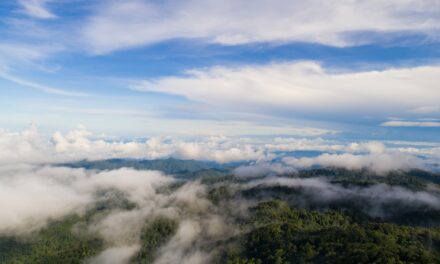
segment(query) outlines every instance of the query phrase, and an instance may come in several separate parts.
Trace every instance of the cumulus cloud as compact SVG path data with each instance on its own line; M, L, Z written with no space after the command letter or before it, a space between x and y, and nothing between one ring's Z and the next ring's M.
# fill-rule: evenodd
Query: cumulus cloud
M311 157L294 157L287 155L274 162L269 162L264 160L250 165L240 166L234 170L235 175L243 177L258 177L270 175L282 175L288 173L293 173L299 170L311 168L315 166L343 168L350 170L359 170L366 169L380 174L384 174L391 171L417 169L432 169L432 165L437 163L438 159L434 157L436 148L432 148L423 151L417 148L413 150L406 148L387 148L383 143L375 141L352 143L344 145L340 144L332 148L324 143L321 147L311 144L310 148L330 151L330 153L318 153ZM286 142L291 145L287 149L282 146L280 147L286 151L294 151L296 146L299 144L300 150L304 150L304 141L302 140L292 145L293 140L287 140L281 140L281 142ZM431 156L431 159L423 159L417 156L422 154ZM276 145L270 144L270 148L280 149ZM319 142L329 143L320 139Z
M279 137L273 138L273 142L268 142L265 144L265 148L275 151L302 151L306 150L315 151L321 151L330 152L341 151L346 149L346 145L339 142L324 139L319 137L317 138L299 138L285 137L283 138Z
M374 141L370 142L341 142L319 138L294 138L290 137L280 138L254 138L214 136L189 139L174 137L153 137L142 140L124 141L114 139L110 140L97 137L81 126L67 133L56 132L49 138L41 135L33 125L29 129L19 132L0 131L0 165L21 164L44 164L73 162L81 160L96 160L116 158L145 159L161 159L171 157L181 159L190 159L208 161L214 161L219 163L238 162L251 162L258 164L258 168L239 168L240 174L247 174L246 169L253 173L259 169L259 173L289 171L315 165L343 167L351 169L369 168L378 171L424 167L426 161L416 157L420 155L429 158L431 163L438 163L437 146L413 145L409 147L396 147L386 148L383 143ZM313 157L292 158L289 153L296 151L312 151ZM284 157L284 165L280 166L271 162Z
M219 146L215 143L213 144L208 142L208 144L192 143L183 143L179 144L176 152L174 156L186 159L207 160L205 159L212 160L222 163L234 161L247 160L257 160L263 158L265 155L262 149L256 149L251 145L245 145L240 148L232 146L227 147L220 149L215 148Z
M152 91L183 96L191 100L208 104L214 106L243 111L262 109L266 112L270 109L275 109L294 112L297 117L303 115L319 117L324 112L330 117L355 115L357 120L360 114L378 118L389 116L398 115L405 111L430 104L434 105L438 102L440 95L437 85L440 74L440 68L435 66L427 66L408 68L387 69L379 71L345 72L331 72L315 62L305 61L306 62L278 63L256 66L252 65L229 68L219 67L187 71L184 77L165 77L141 82L132 88L141 91Z
M234 170L234 174L240 177L259 177L271 175L280 175L288 173L292 173L297 171L296 168L279 163L257 163L259 164L251 165L241 166L237 168Z
M339 142L335 140L324 139L320 137L314 138L308 138L276 137L270 142L266 142L264 145L265 148L272 151L279 151L283 152L296 151L315 151L318 153L322 152L335 153L345 152L354 153L365 153L369 152L378 153L384 152L386 148L384 144L378 141L356 142L347 143Z
M296 158L290 157L283 158L283 162L288 165L298 168L308 168L317 165L325 167L335 167L358 170L364 169L368 169L378 173L384 173L396 170L406 170L416 168L421 168L425 167L422 160L414 156L390 150L387 150L383 144L379 142L370 142L359 145L355 143L349 146L355 151L365 149L368 153L358 154L349 153L335 154L324 153L318 156L309 158L309 157Z
M53 158L50 144L38 134L35 126L31 126L30 128L19 133L13 133L5 131L0 131L0 144L1 148L0 155L0 163L3 165L13 163L30 163L34 162L39 163L44 163Z
M364 34L363 38L354 38L350 35L357 32L400 33L404 32L425 34L434 38L439 30L439 18L436 14L440 10L440 6L436 0L382 1L314 1L296 1L281 0L273 1L259 0L250 2L244 1L208 1L194 0L182 2L173 0L157 2L137 0L115 1L107 2L97 8L96 13L90 17L83 29L84 39L94 53L102 54L121 49L151 44L171 39L182 38L200 39L210 42L231 45L258 42L287 42L294 41L319 43L338 46L357 45L374 41L374 37Z
M41 135L33 125L29 128L19 133L4 131L0 131L0 164L23 163L33 163L37 164L76 161L84 159L92 160L114 158L128 158L151 159L174 157L184 159L193 159L209 161L216 161L222 163L236 161L256 160L265 159L267 155L260 146L227 138L217 137L206 137L190 140L185 140L177 138L161 137L152 137L142 141L112 141L96 138L82 126L65 134L57 132L49 139Z

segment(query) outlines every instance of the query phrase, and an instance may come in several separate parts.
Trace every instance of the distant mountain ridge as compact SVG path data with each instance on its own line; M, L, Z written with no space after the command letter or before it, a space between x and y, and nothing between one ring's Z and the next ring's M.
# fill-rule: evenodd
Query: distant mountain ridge
M233 170L242 165L249 164L245 162L238 162L223 164L210 161L190 160L186 160L173 158L146 160L148 159L130 159L114 158L116 159L96 160L84 160L76 162L59 164L57 165L73 168L80 168L98 170L111 170L123 168L132 168L138 170L153 170L160 171L166 174L171 174L178 178L209 178L215 181L217 177L235 174ZM313 167L315 168L303 169L293 173L282 173L278 176L306 178L315 177L324 177L333 183L345 185L361 185L363 186L380 183L403 186L413 190L422 190L430 183L440 185L440 174L418 169L414 169L407 171L390 171L384 175L380 175L368 170L351 170L342 168L326 167ZM247 179L238 176L235 180L242 181Z
M201 171L213 169L216 170L228 170L229 166L216 163L216 162L199 161L195 160L184 160L172 158L148 160L146 159L118 159L111 159L91 161L85 160L77 162L60 164L60 165L73 168L80 168L100 170L112 170L125 167L140 170L154 170L161 171L167 174L189 174Z

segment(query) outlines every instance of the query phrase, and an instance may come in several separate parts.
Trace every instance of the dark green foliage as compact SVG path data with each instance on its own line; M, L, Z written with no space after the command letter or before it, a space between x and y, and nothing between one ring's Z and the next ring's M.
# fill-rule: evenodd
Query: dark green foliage
M273 201L259 204L255 210L251 223L256 228L244 236L243 249L240 257L231 257L228 263L248 263L244 261L254 263L440 263L440 229L399 226L394 224L378 223L359 224L349 217L337 212L322 213L311 211L291 209L284 201Z
M416 178L402 172L398 172L390 173L386 176L380 176L372 174L370 172L341 170L317 169L316 170L304 171L298 174L288 175L293 178L297 177L308 178L313 176L320 175L323 182L348 192L341 192L335 191L331 199L320 197L320 190L311 188L305 188L301 186L287 186L277 185L271 186L259 185L239 191L247 199L263 200L272 199L279 199L288 202L290 206L311 210L323 211L332 210L345 213L360 222L377 221L385 221L400 224L415 226L436 227L440 227L440 211L428 205L421 203L411 203L399 198L390 198L380 202L372 196L366 195L357 195L367 188L382 188L386 190L390 186L397 187L393 190L408 190L405 186ZM426 191L434 195L439 195L433 190L426 190L426 187L416 187L415 183L412 187L412 192L421 191ZM376 189L376 193L380 198L380 193ZM328 173L328 175L321 175L322 173ZM415 182L423 181L418 179Z
M212 189L208 192L208 199L213 203L217 205L221 202L220 201L229 199L233 196L229 187L225 185L223 185Z
M175 220L161 217L156 219L151 223L146 226L142 232L141 237L142 248L138 254L133 261L136 263L153 263L156 256L157 250L167 242L174 234L176 232L178 223Z
M195 178L200 178L202 183L208 185L210 185L218 183L229 183L234 181L237 179L234 175L226 173L228 172L226 171L219 170L209 169L211 170L206 170L195 173Z
M177 175L178 180L171 184L157 189L157 193L164 195L173 193L190 179L197 179L207 187L207 198L214 204L208 208L227 216L227 224L235 225L237 232L220 237L201 236L197 249L212 253L211 263L243 264L288 263L440 263L440 211L431 206L409 204L404 201L392 200L378 203L375 199L366 199L355 194L339 199L324 199L312 191L299 187L271 186L258 186L240 189L240 184L250 182L252 178L241 178L230 175L232 165L223 166L213 163L170 159L162 160L115 160L85 161L67 165L73 167L85 167L91 169L106 170L126 167L158 170ZM104 216L113 210L130 211L140 206L126 199L126 194L114 189L107 189L97 192L95 206L82 217L73 216L50 224L40 231L27 237L0 237L0 263L81 263L98 254L104 249L103 242L94 235L85 231L86 226L100 216ZM415 191L426 190L426 186L440 184L439 174L416 170L405 172L392 172L385 175L377 175L367 170L353 171L341 169L325 168L301 171L284 177L304 178L321 177L332 183L355 191L377 184L384 184L401 187ZM147 222L141 234L141 249L132 259L132 263L153 263L163 246L174 236L178 226L178 220L160 217ZM259 204L249 212L236 210L240 203L268 201ZM372 215L369 210L378 208L383 215ZM199 212L194 217L202 217L213 212ZM433 194L437 191L427 190Z
M30 243L26 243L25 241L21 241L14 237L0 237L0 263L1 263L12 260L15 256L18 256L22 254L27 255L31 253L31 247Z
M78 224L79 218L74 216L61 221L53 222L46 228L37 233L33 237L23 241L12 238L2 238L0 244L0 263L39 263L43 264L58 263L81 263L84 259L92 256L98 253L102 250L103 244L101 240L89 234L77 234L72 231L76 222Z
M247 163L238 163L220 164L213 162L209 162L193 160L184 160L169 158L167 159L148 160L128 159L113 159L93 161L89 161L85 160L72 163L61 164L59 165L75 168L81 168L101 170L109 170L118 169L126 167L141 170L156 170L182 178L200 178L208 183L215 182L219 180L234 180L229 174L235 168ZM379 175L366 169L362 170L351 170L339 168L315 168L303 170L298 173L290 176L302 178L317 177L323 176L329 179L334 183L339 183L343 185L351 185L366 186L379 183L385 183L391 185L400 186L414 190L421 190L425 188L427 183L440 184L440 174L421 170L411 170L407 172L399 171L390 172L384 175ZM235 177L235 181L239 180Z
M407 174L417 178L425 180L425 181L437 184L440 184L440 174L417 169L416 169L409 171Z

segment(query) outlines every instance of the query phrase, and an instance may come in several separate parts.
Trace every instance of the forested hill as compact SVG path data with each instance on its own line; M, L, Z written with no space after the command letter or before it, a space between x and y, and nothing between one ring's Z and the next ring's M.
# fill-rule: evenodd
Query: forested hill
M108 263L109 258L119 257L119 263L179 263L184 260L188 263L260 264L267 263L440 263L440 191L438 174L419 170L393 171L382 175L366 170L353 170L330 168L319 168L253 177L235 175L236 165L221 165L214 163L173 159L157 160L134 160L112 159L101 161L87 161L58 165L51 169L74 175L59 182L69 196L71 191L94 190L83 210L78 210L62 216L48 218L42 225L28 231L4 230L0 238L0 263ZM175 176L166 176L149 170L158 170ZM50 174L50 169L46 167L40 175ZM31 225L35 219L28 219L23 225ZM87 174L81 179L83 171L76 168L87 169ZM57 185L57 179L51 179L50 184Z
M123 168L132 168L138 170L156 170L168 174L172 174L178 177L191 177L193 178L204 177L208 178L234 174L234 169L247 164L246 162L241 162L221 164L214 162L191 160L186 160L171 158L165 159L155 159L151 160L145 159L112 159L91 161L85 160L75 162L58 164L64 166L74 168L81 168L99 170L113 170ZM294 173L283 174L284 176L305 178L316 177L325 177L335 183L346 184L366 185L380 183L402 186L412 189L424 189L428 183L440 184L440 174L423 170L417 169L406 171L393 171L378 175L377 173L367 170L350 170L342 168L312 168L310 169L304 169ZM241 181L244 179L237 179Z
M92 161L85 160L77 162L61 164L61 166L66 166L74 168L81 168L103 170L112 170L122 168L124 167L137 169L140 170L158 170L168 174L192 172L209 169L215 168L219 168L222 166L214 162L208 162L192 160L183 160L171 158L166 159L159 159L149 160L143 159L139 160L135 159L112 159Z

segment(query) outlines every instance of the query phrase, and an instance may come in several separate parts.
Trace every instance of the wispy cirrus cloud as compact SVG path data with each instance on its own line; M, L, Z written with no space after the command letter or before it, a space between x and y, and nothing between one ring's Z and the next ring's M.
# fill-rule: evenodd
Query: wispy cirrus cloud
M423 106L416 108L409 111L410 113L419 114L427 114L440 113L440 107L438 106Z
M21 43L17 43L11 42L7 43L0 43L0 66L3 65L3 66L20 63L24 63L42 59L46 57L51 52L47 48L43 48Z
M46 4L52 0L18 0L18 2L22 7L24 12L29 16L41 19L53 19L57 17L54 13L53 13L47 8Z
M434 0L384 1L303 1L279 0L273 1L259 0L250 2L246 1L204 1L200 0L184 1L152 1L130 0L104 2L88 20L83 29L84 40L94 54L108 53L117 50L146 45L178 38L200 39L205 41L229 45L262 42L289 42L293 41L318 43L335 46L350 46L377 41L377 36L370 36L364 32L374 33L421 34L432 38L438 35L440 18L438 14L440 7L439 2ZM363 33L361 37L353 37L352 33Z
M396 120L392 121L388 121L381 124L381 126L392 127L440 127L440 122L430 121L409 121L399 120Z
M124 118L124 129L152 131L161 126L161 131L213 134L297 134L320 135L342 130L349 124L371 125L382 131L398 130L378 126L390 116L423 122L434 122L419 118L438 118L438 90L434 87L439 75L434 51L439 39L439 2L434 0L382 1L338 1L256 0L251 3L244 1L184 1L114 0L93 2L80 0L58 2L49 0L17 0L12 4L6 3L1 33L4 39L0 46L0 78L7 81L2 88L6 91L12 86L32 89L47 94L77 97L82 99L70 104L80 110L59 110L88 125L101 122L92 121L90 116L113 111L101 111L125 103L120 109L132 108L136 111L116 111L116 115L133 116L133 120ZM137 90L159 92L133 96L133 92L121 89L125 84L97 79L142 79L143 74L152 77L133 86ZM403 45L411 45L417 40L418 50L428 46L430 51L421 58L419 52L394 61ZM430 53L434 54L429 66L385 69L383 65L400 65L407 57L423 64ZM332 67L331 59L336 58L346 67L366 63L365 68L378 70L341 71ZM144 115L137 111L152 101L159 102L151 115L159 118L139 121ZM392 53L379 60L380 66L374 64L362 54L354 63L350 54L364 53L378 57L384 51ZM291 46L300 49L312 48L322 55L290 55ZM61 114L54 110L49 113L53 127L60 125ZM151 71L143 67L148 62L161 62ZM323 62L296 62L297 58L315 59ZM96 100L90 99L86 104L82 97L90 92ZM21 116L25 123L35 118L26 113ZM109 54L115 51L133 49L125 54ZM336 48L368 44L373 44L359 48ZM222 55L201 55L201 50ZM107 127L112 127L114 120L106 120ZM358 130L365 136L373 130ZM27 111L44 119L42 113ZM10 117L8 112L3 119L9 123ZM56 105L43 99L45 105ZM179 107L175 102L183 103L185 107ZM188 45L191 50L191 59L188 55ZM179 54L173 54L177 45ZM261 65L244 65L250 62ZM231 45L243 45L239 47L227 47ZM262 54L254 50L265 50Z
M34 82L22 79L5 72L2 72L0 68L0 78L16 84L34 89L35 89L48 94L58 95L62 96L79 97L89 96L89 94L80 92L70 91L65 90L44 85Z

